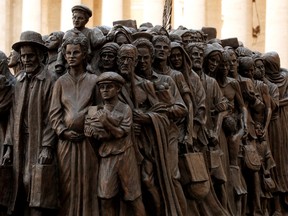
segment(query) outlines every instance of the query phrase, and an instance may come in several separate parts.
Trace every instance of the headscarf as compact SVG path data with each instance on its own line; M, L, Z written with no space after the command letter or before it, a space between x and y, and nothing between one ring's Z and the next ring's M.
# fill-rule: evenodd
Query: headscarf
M110 31L111 32L115 33L114 34L114 41L115 41L117 37L117 33L118 34L122 33L127 39L129 43L132 43L132 33L130 29L128 27L120 25L121 24L116 24L118 25L114 25Z
M273 83L279 83L283 81L284 80L284 76L280 73L280 58L277 52L273 51L265 53L263 56L262 55L264 61L265 71L265 75L268 80Z
M240 47L236 48L235 52L238 57L247 57L247 56L251 57L253 54L253 52L249 49L248 48L239 46Z
M116 56L117 56L118 48L119 50L119 45L117 43L113 42L109 42L105 44L104 44L100 50L99 55L101 56L103 52L107 52L107 51L112 53Z
M214 76L214 78L217 72L217 68L218 70L219 64L217 67L215 71L214 70L214 74L210 74L210 71L208 71L208 68L207 68L209 64L208 63L209 56L213 53L214 54L216 54L220 56L221 59L222 57L222 51L224 50L222 46L221 45L217 43L212 43L214 44L207 44L204 49L204 54L203 65L204 73L210 76Z

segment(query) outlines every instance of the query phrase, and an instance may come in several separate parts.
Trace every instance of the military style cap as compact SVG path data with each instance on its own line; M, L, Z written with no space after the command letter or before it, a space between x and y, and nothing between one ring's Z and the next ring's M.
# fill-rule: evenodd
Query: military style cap
M90 17L92 16L92 12L91 9L84 5L76 5L72 7L71 11L73 12L75 10L80 10L88 14L89 18Z
M48 48L45 45L43 40L42 39L42 35L40 33L32 31L25 31L21 33L20 37L20 41L13 44L12 47L15 51L19 52L21 46L26 45L33 45L38 46L41 50L46 51L47 51Z
M114 72L110 71L112 72L105 72L101 74L97 77L96 82L98 84L105 83L116 82L122 85L126 82L125 81L124 78L120 75L118 73Z

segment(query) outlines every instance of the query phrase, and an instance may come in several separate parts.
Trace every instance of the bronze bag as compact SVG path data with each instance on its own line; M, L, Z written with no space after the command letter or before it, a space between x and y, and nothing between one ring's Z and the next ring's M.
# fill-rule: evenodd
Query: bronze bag
M58 180L57 169L56 165L52 164L47 165L37 164L32 166L32 180L31 191L29 207L39 207L43 208L54 209L58 208Z
M12 190L12 186L13 170L13 166L11 165L1 165L0 168L0 205L6 206L8 207Z
M210 172L211 178L219 184L223 184L223 183L227 182L227 178L224 170L221 158L223 154L224 153L220 150L219 149L213 150L209 149L211 150L207 151L207 156Z
M206 197L210 190L210 184L209 177L206 165L203 154L202 152L188 152L190 153L186 153L179 156L179 165L180 175L181 173L180 181L183 187L186 194L189 198L197 199L198 200L202 199Z
M261 167L261 163L260 158L256 149L252 144L247 143L246 145L243 145L244 159L245 164L247 168L253 171L259 171Z
M265 191L270 192L274 192L276 188L276 185L274 181L271 177L272 176L264 176L263 174L263 185L265 189Z

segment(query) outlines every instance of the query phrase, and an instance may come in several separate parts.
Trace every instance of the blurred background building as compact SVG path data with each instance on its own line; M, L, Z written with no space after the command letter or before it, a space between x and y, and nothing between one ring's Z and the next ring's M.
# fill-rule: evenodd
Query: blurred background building
M217 38L222 39L236 37L248 48L262 52L275 51L279 53L282 67L288 67L288 0L177 0L170 0L172 8L171 13L171 22L172 28L176 28L180 25L184 26L190 29L200 29L203 27L215 27L217 30ZM72 17L71 8L77 4L84 4L91 8L94 13L86 27L92 27L100 25L112 26L113 21L124 19L131 19L136 20L138 27L141 23L150 22L154 25L162 24L162 18L164 6L166 0L0 0L0 22L2 27L0 45L0 49L8 55L11 49L11 45L18 40L22 31L29 30L36 31L44 35L54 31L60 30L65 31L72 28Z

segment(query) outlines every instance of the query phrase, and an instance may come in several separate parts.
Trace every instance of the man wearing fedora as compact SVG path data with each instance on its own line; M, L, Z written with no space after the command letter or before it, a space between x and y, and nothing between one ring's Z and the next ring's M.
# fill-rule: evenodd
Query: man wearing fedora
M48 113L53 86L55 79L42 64L44 55L47 50L42 39L41 34L33 31L26 31L21 33L20 41L12 45L13 49L20 53L20 58L24 68L20 73L15 85L13 98L12 117L10 120L10 132L6 137L5 143L7 149L3 157L3 164L13 164L13 190L11 198L11 202L8 211L13 213L18 216L25 215L53 215L49 209L57 209L57 202L43 205L43 200L37 200L45 194L40 194L39 198L32 197L37 186L49 186L50 194L54 185L47 179L43 182L39 182L33 173L35 166L39 164L44 166L48 165L55 164L54 149L56 142L56 136L49 123L48 118Z

